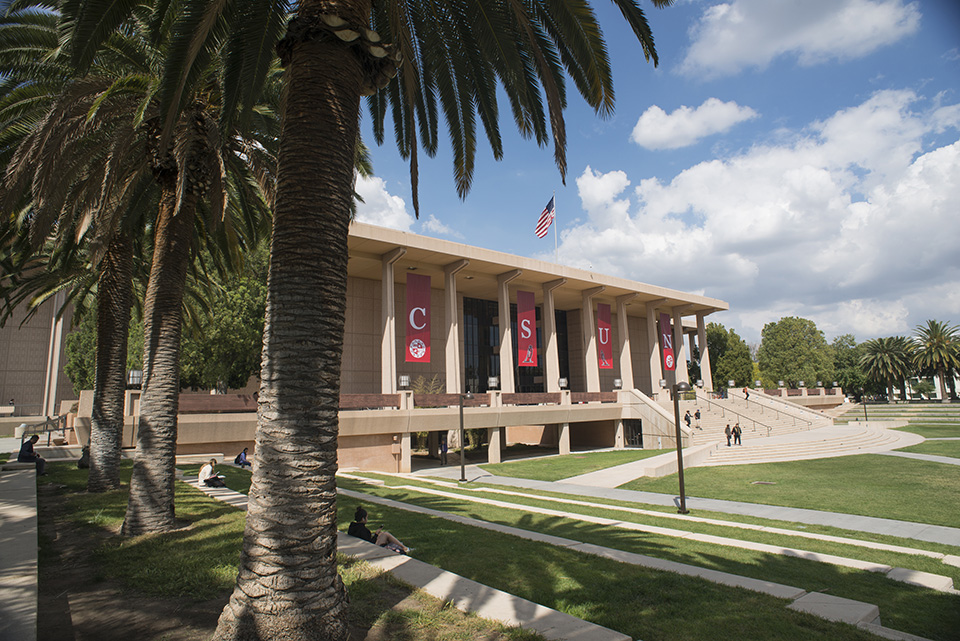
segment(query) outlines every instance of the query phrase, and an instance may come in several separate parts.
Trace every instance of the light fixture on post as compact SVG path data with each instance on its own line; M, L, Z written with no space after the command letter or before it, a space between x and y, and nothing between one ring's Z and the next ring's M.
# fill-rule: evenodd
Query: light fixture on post
M466 482L467 480L465 476L465 436L463 412L464 406L464 399L472 400L473 396L469 390L464 394L458 394L459 402L459 427L460 449L460 461L461 473L460 482Z
M703 388L704 384L703 380L702 379L698 379L696 382L696 386L701 389Z
M756 380L755 383L755 388L759 390L762 386L762 382L760 380Z
M129 387L140 388L142 384L143 372L142 370L128 370L127 375L127 384Z
M800 388L804 388L805 386L805 382L802 380L801 379L798 383L798 387Z
M735 387L735 381L731 379L732 380L728 380L728 387L731 388Z
M487 381L488 389L495 389L499 387L499 376L490 376Z
M618 390L622 389L622 379L618 378L613 380L613 386L614 390Z
M558 383L559 389L563 390L567 389L568 385L568 379L566 378L559 378Z
M661 389L666 389L667 387L667 380L665 379L660 379L659 381L659 385Z
M783 380L779 380L778 382L778 386L779 388L783 388L785 385L785 384Z
M400 375L398 378L398 387L403 390L406 390L410 385L410 379L409 375Z
M817 381L817 386L818 388L823 387L823 385L822 381Z
M682 381L675 384L672 389L674 401L675 426L676 432L676 443L678 466L678 472L680 496L680 504L678 512L685 515L689 512L686 508L685 501L685 493L683 469L682 448L682 437L680 424L679 407L679 394L691 390L689 383Z

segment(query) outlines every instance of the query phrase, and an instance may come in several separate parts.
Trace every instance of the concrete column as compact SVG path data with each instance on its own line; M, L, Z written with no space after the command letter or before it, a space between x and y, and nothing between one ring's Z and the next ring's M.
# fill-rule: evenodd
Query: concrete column
M617 419L616 422L615 441L614 446L617 449L625 449L625 434L624 423L622 419Z
M498 275L498 311L500 335L500 388L503 393L515 393L514 362L512 347L512 334L510 310L510 300L508 284L521 275L521 270L517 269Z
M686 360L687 359L686 348L684 344L684 332L682 324L682 312L688 309L690 305L684 305L673 308L673 334L676 352L676 366L674 383L689 382Z
M449 264L444 267L444 291L446 326L445 357L445 376L447 393L462 393L462 372L460 354L458 296L456 284L456 274L469 264L468 260L462 259Z
M401 435L400 442L401 447L399 473L410 473L412 470L412 454L411 433L407 432Z
M501 428L497 427L488 428L488 463L501 463L502 433Z
M663 377L663 372L661 364L661 353L659 347L659 337L657 329L657 319L658 306L666 302L665 298L655 300L646 302L647 333L649 354L649 365L651 380L651 398L657 399L661 393L659 382Z
M65 302L65 293L60 290L54 297L51 321L51 331L48 346L48 356L45 377L44 396L43 400L42 413L47 416L55 416L59 413L57 405L58 386L60 369L60 361L64 330L64 318L57 316L57 311L61 309Z
M581 317L582 335L584 349L585 367L587 382L587 392L600 392L600 382L595 319L592 298L606 290L603 285L582 291Z
M429 431L427 437L428 451L430 458L436 458L439 454L439 450L440 432L434 431Z
M627 304L636 297L639 293L630 293L616 298L616 309L618 325L619 363L620 377L622 381L622 389L635 389L634 380L627 310Z
M381 256L382 265L381 286L381 322L382 330L381 353L381 394L395 394L397 390L396 312L394 264L407 252L406 248L398 247Z
M559 423L558 429L559 454L563 455L571 453L570 438L570 428L569 423Z
M697 314L697 326L698 338L697 342L700 353L700 360L701 378L703 381L703 389L708 392L714 392L712 377L711 364L708 344L705 331L705 317L707 313L702 312Z
M543 304L542 308L543 316L544 356L545 360L546 392L550 393L560 391L559 383L560 371L559 367L558 344L554 298L553 293L555 289L565 284L567 280L561 278L543 284Z

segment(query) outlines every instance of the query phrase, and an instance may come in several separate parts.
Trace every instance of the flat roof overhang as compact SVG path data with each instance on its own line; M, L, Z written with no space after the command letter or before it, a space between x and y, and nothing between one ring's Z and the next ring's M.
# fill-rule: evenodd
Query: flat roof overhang
M651 301L663 300L660 306L669 308L686 306L682 315L706 314L730 309L725 301L571 267L367 224L355 222L350 225L348 242L349 250L348 272L349 276L380 281L382 273L382 257L398 247L403 247L406 251L395 263L394 279L396 283L405 283L409 272L431 276L434 287L443 287L444 267L464 259L470 263L457 274L457 291L467 297L489 300L498 300L497 276L517 269L523 272L510 283L511 288L533 291L539 304L543 300L542 285L563 278L565 283L553 291L556 309L580 309L582 302L582 292L600 286L606 288L594 299L613 302L621 296L635 294L630 303L639 306Z

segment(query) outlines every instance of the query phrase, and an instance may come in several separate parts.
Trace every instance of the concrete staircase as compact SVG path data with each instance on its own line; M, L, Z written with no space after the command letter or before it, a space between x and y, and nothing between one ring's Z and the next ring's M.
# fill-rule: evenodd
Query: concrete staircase
M866 453L884 452L922 442L923 438L914 434L887 429L884 425L875 423L852 423L848 425L828 426L764 438L752 439L745 432L742 445L729 447L724 444L712 450L709 457L699 465L705 466L729 465L815 459Z

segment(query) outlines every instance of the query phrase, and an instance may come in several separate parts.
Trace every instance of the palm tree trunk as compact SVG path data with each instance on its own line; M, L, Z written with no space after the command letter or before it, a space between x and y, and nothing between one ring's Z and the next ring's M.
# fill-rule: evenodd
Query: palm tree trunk
M133 472L130 484L130 493L122 534L126 536L169 530L175 526L174 509L175 464L179 391L179 365L183 294L190 257L197 197L188 195L175 216L176 194L175 181L168 178L161 182L162 194L156 228L150 278L144 302L144 367L139 426Z
M345 590L336 569L337 536L336 473L340 373L346 293L347 243L362 76L359 60L338 40L291 40L287 65L287 92L279 156L277 197L272 240L256 446L257 465L253 475L237 585L220 618L214 639L342 640L347 638ZM353 2L301 4L298 20L321 9L354 23L367 24L370 11L369 0Z
M89 492L101 492L120 488L119 464L122 439L128 333L132 295L132 236L119 232L110 242L100 266L100 274L98 283L97 340L96 369L90 440L90 464L87 488Z
M937 373L939 379L941 395L941 402L946 403L950 402L950 398L947 393L946 384L946 376L945 372L943 368L938 368Z

